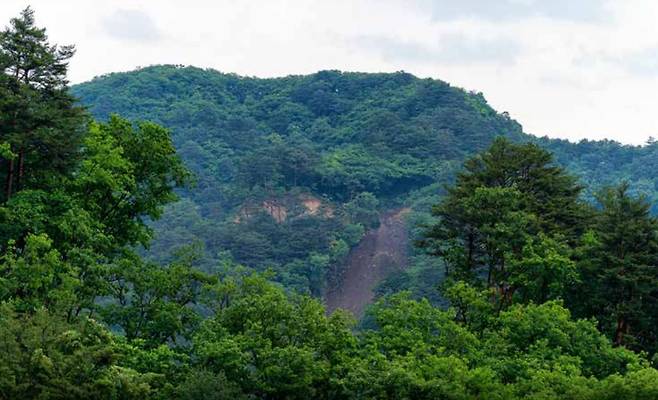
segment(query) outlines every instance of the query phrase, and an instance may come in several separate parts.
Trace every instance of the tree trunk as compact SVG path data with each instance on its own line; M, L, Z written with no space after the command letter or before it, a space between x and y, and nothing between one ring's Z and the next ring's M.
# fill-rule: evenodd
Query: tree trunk
M20 190L22 186L23 181L24 169L24 156L25 152L22 148L19 152L18 163L18 173L16 183L16 190Z
M467 256L467 266L468 272L471 272L474 268L474 260L475 254L474 256L475 248L475 236L473 232L469 230L469 232L467 238L468 253ZM488 278L488 282L490 285L490 278Z
M6 185L5 189L6 197L6 201L8 201L11 197L13 189L14 171L14 161L15 160L12 159L8 160L8 168L6 180Z
M614 340L614 344L617 346L623 346L624 339L624 335L627 333L628 329L628 324L626 320L623 316L619 316L617 321L616 332L615 330Z

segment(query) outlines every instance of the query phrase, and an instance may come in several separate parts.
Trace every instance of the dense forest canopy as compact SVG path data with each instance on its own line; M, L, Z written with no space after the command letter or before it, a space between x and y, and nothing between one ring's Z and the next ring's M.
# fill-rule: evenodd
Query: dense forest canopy
M213 266L227 258L261 271L271 266L277 273L276 279L290 288L320 296L341 276L341 267L346 253L378 219L372 212L404 205L414 209L409 218L413 225L430 222L429 210L443 192L443 185L452 181L465 158L486 148L497 135L517 142L534 142L553 152L558 163L574 174L586 189L581 195L593 201L597 188L623 180L630 182L630 191L645 194L658 212L658 181L652 171L658 160L658 145L654 143L641 147L625 146L610 141L573 143L528 135L507 113L498 113L489 106L481 93L470 93L438 80L417 78L407 73L377 74L324 71L311 75L269 79L252 78L183 66L154 66L127 73L108 74L71 89L98 119L105 120L113 111L132 119L150 120L168 127L181 156L196 177L195 187L181 192L183 201L169 207L163 219L153 225L157 233L150 255L160 261L169 261L170 250L194 240L206 249L206 265ZM435 290L422 286L427 277L436 278L436 264L417 251L406 274L394 276L380 290L386 293L405 286L421 294ZM310 212L306 206L309 200L321 202L324 211Z
M658 290L658 220L649 212L655 185L648 174L631 169L636 162L650 163L656 145L638 148L606 143L571 144L527 137L515 121L488 108L482 96L404 74L347 74L327 71L312 76L257 80L191 68L157 67L104 77L69 91L66 74L73 47L51 45L28 7L0 33L0 179L5 183L0 202L0 399L308 399L649 399L658 397ZM327 280L339 279L341 261L367 230L378 225L378 211L403 204L412 207L413 236L419 240L406 276L386 283L360 323L341 309L328 315L321 301ZM600 190L595 187L621 174L630 181ZM441 307L422 296L440 292ZM573 173L600 168L586 180ZM74 97L80 96L93 114L80 107ZM545 147L558 151L557 162Z

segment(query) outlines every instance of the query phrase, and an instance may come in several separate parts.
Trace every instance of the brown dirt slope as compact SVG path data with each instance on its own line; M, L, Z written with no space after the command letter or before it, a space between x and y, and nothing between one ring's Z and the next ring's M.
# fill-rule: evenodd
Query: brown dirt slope
M348 255L342 278L336 287L328 291L325 300L328 314L339 308L351 311L355 316L360 317L368 304L372 302L374 295L373 290L375 286L393 272L405 268L407 263L408 234L404 220L405 214L410 211L407 207L389 211L380 216L380 228L367 232L359 244Z

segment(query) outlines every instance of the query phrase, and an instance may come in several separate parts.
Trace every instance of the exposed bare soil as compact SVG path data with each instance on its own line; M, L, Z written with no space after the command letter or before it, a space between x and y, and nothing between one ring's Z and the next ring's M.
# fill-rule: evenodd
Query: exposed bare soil
M380 216L380 225L377 229L367 232L359 244L348 255L342 278L327 294L325 300L328 314L339 308L351 311L357 317L361 316L366 306L371 303L374 297L373 288L392 272L405 268L408 260L408 234L404 220L404 215L411 210L407 208L402 208L389 211Z
M300 195L298 196L290 196L282 198L274 198L265 200L258 204L249 203L243 204L234 219L234 223L239 223L244 220L250 218L255 214L261 211L265 211L275 220L279 223L285 222L288 218L312 215L315 216L320 215L331 219L334 215L334 211L332 206L324 203L318 198L308 195ZM302 205L302 212L293 212L296 205Z

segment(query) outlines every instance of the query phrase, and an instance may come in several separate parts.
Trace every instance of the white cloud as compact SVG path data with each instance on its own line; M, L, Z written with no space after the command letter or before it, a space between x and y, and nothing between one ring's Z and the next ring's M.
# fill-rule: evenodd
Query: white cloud
M154 0L113 0L99 1L77 0L31 0L39 24L47 27L52 41L61 44L76 43L78 52L71 64L71 81L80 82L104 73L160 63L186 64L263 77L310 73L323 69L336 69L371 72L404 70L422 77L439 78L466 89L482 91L496 109L510 112L530 133L569 138L612 138L628 143L643 143L650 135L658 136L658 120L653 109L658 101L658 3L651 0L606 1L602 0L414 0L264 0L260 1ZM0 22L6 22L29 3L22 0L3 0L0 4Z
M492 64L496 63L505 64L513 63L521 51L519 41L507 38L481 38L469 36L459 33L441 35L435 39L435 43L430 43L401 41L394 37L364 35L346 38L346 42L356 46L359 51L377 54L387 61L392 62L403 62L407 61L414 62L453 64L487 63Z
M420 0L421 5L431 10L433 18L441 20L469 17L488 19L497 21L533 17L543 17L552 19L585 22L599 22L608 20L609 14L607 13L605 0L481 0Z
M119 9L108 16L102 19L102 24L106 32L112 37L118 40L122 40L142 42L143 41L150 42L160 40L162 35L152 19L146 12L138 10L126 9Z

